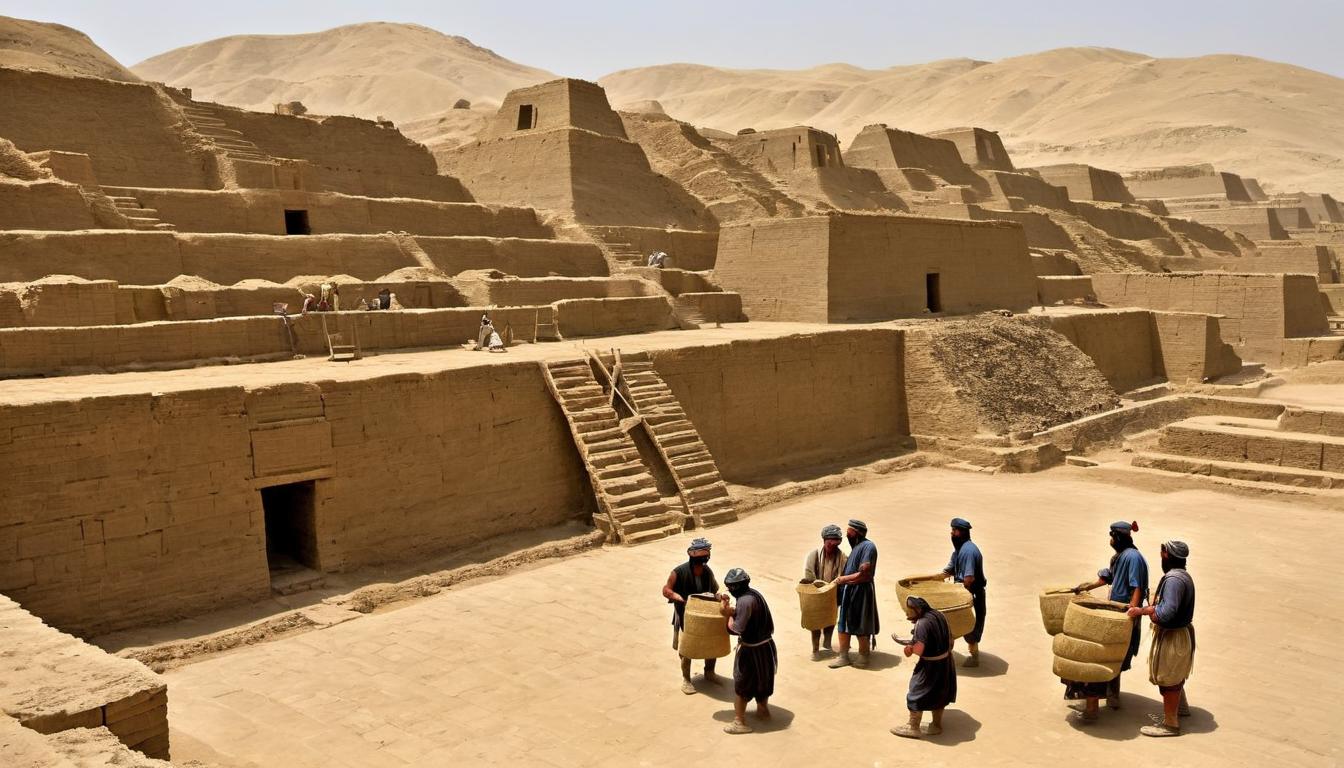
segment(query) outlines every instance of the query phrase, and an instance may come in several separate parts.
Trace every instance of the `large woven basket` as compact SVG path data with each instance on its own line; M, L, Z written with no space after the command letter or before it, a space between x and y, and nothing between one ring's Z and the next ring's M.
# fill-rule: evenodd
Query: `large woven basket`
M1051 587L1041 591L1039 595L1039 602L1043 625L1049 635L1056 635L1063 631L1064 614L1069 603L1079 599L1091 597L1090 593L1075 595L1072 591L1072 586Z
M838 615L837 588L834 583L822 581L813 581L799 584L796 589L799 597L802 629L819 630L836 625Z
M726 626L726 622L720 610L721 602L712 595L692 595L688 598L684 616L683 631L679 640L678 652L682 656L693 659L707 659L727 656L730 651L730 641Z
M1066 607L1062 631L1072 637L1104 645L1109 645L1122 642L1129 643L1135 621L1127 616L1128 605L1114 601L1091 598L1069 602Z
M907 596L913 595L924 599L934 609L946 613L947 610L962 607L969 607L972 602L972 595L961 585L939 580L910 578L898 580L896 588L898 599L901 607L908 617L910 613L906 605Z
M968 634L974 629L975 621L975 616L971 603L946 609L940 609L948 624L950 634L952 639L958 639Z

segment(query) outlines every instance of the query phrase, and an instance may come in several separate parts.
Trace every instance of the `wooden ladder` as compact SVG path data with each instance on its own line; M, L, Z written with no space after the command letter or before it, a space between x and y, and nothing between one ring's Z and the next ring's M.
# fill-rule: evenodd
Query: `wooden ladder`
M665 381L655 371L646 352L623 357L618 350L613 350L613 370L611 377L613 392L620 391L623 399L630 403L631 410L639 416L643 427L666 464L675 482L686 514L697 528L710 527L737 519L735 507L712 455Z
M353 320L351 327L351 343L347 344L343 335L339 330L333 334L328 328L326 313L318 313L321 320L322 328L329 352L329 361L336 362L349 362L360 359L362 356L358 341L357 330L357 325ZM337 320L339 329L339 316Z
M609 540L624 543L636 543L665 537L683 529L681 517L667 508L658 492L655 481L628 432L624 430L608 395L597 382L588 359L574 359L542 363L545 381L553 397L560 406L591 482L598 505L594 518L595 525L607 533Z

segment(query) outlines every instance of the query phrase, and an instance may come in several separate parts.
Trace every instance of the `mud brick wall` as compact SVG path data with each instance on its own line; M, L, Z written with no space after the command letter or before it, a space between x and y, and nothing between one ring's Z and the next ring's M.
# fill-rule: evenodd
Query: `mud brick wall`
M758 321L779 321L828 322L828 271L829 225L823 216L787 220L752 222L724 227L719 234L717 257L713 280L725 289L740 293L747 317Z
M864 329L657 351L651 353L655 368L668 384L712 452L725 479L740 483L771 471L840 459L898 443L908 434L903 385L902 333L895 329Z
M149 85L8 69L0 70L0 134L28 153L52 149L89 155L99 182L108 185L187 188L209 188L207 155L193 152L183 140L184 122L169 100Z
M1194 210L1178 212L1178 216L1191 219L1205 225L1234 232L1254 240L1288 240L1288 235L1272 209L1257 207L1238 207L1222 209Z
M1243 362L1232 348L1221 339L1219 319L1211 315L1195 313L1151 312L1158 348L1159 364L1168 381L1176 383L1197 383L1240 371Z
M2 181L0 185L0 230L11 229L77 230L94 228L98 225L77 186L57 181L44 181L17 183Z
M84 633L206 610L227 603L268 594L260 503L249 481L251 458L240 387L169 394L105 397L0 407L0 466L6 467L5 492L0 495L0 590L58 628Z
M565 299L554 303L556 320L560 333L565 337L597 336L647 332L668 329L676 327L671 304L666 296L648 296L644 297L588 299Z
M166 759L169 755L167 691L165 682L139 662L116 657L47 625L12 600L0 594L0 648L6 649L0 658L0 711L38 733L52 734L74 728L106 728L124 744L151 757Z
M1154 338L1151 313L1144 311L1111 311L1050 317L1051 328L1063 335L1094 360L1098 369L1118 393L1165 378L1160 363L1160 353Z
M692 271L714 269L718 238L718 232L671 230L660 228L625 226L592 226L587 228L590 233L607 243L627 243L645 257L654 251L662 251L669 255L668 267Z
M742 311L740 294L730 292L691 292L681 294L674 299L675 304L679 311L689 312L694 320L697 316L703 323L739 322L747 320Z
M475 237L446 237L416 236L414 241L428 256L434 266L450 276L469 270L496 269L506 274L521 277L545 277L553 275L567 277L608 276L608 266L602 252L596 245L589 243L520 239L495 239Z

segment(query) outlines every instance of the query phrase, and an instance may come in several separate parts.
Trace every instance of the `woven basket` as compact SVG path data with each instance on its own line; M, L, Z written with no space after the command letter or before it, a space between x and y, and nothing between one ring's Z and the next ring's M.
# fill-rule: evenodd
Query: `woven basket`
M1064 614L1069 603L1081 599L1091 597L1090 593L1084 593L1080 595L1073 594L1072 587L1064 586L1046 588L1039 595L1040 608L1043 624L1047 633L1053 636L1057 635L1063 631Z
M957 639L969 634L975 627L975 615L971 603L946 609L940 609L948 624L950 634L952 639Z
M1127 653L1129 645L1128 638L1121 642L1104 645L1073 637L1064 632L1054 636L1052 647L1054 654L1059 657L1085 663L1108 664L1122 662Z
M1069 602L1066 608L1063 625L1063 632L1072 637L1103 645L1129 642L1133 628L1133 620L1126 615L1128 605L1118 602L1092 598Z
M800 583L796 589L799 597L802 629L819 630L836 625L838 615L837 588L835 584L822 581Z
M1120 674L1121 661L1106 664L1081 662L1057 656L1053 656L1053 673L1061 679L1085 683L1097 683L1108 682Z
M725 620L720 610L721 602L712 595L692 595L688 598L684 616L683 632L680 637L678 651L684 657L694 659L722 658L730 653L730 642Z
M913 595L924 599L934 609L945 613L949 610L961 607L969 607L972 602L972 595L961 585L939 580L924 580L912 578L898 580L896 587L897 594L900 605L909 618L910 612L906 604L907 597Z

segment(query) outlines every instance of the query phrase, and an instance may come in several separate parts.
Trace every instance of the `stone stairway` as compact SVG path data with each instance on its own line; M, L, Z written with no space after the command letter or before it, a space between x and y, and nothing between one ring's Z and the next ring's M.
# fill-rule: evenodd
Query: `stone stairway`
M1332 426L1328 419L1323 427L1319 414L1328 412L1291 409L1277 420L1222 416L1195 416L1164 426L1154 439L1129 445L1134 451L1131 466L1149 469L1265 484L1328 490L1344 490L1344 431Z
M133 196L112 194L106 196L111 200L118 213L125 217L133 228L139 230L164 230L171 231L176 229L173 224L163 222L158 216L158 210L143 207L139 200Z
M612 260L620 265L645 267L648 254L642 253L631 244L624 242L602 242L601 246Z
M620 357L621 374L630 402L641 416L656 447L671 471L686 511L697 527L710 527L737 519L735 508L712 455L672 392L653 367L646 352Z
M274 162L273 158L268 155L252 142L244 137L240 131L229 128L212 107L198 102L179 105L183 113L195 132L208 138L230 159L257 162Z
M561 408L589 476L599 506L594 518L595 525L607 533L609 540L625 543L634 543L666 537L683 529L682 517L669 509L663 502L651 473L633 440L621 427L619 416L611 405L609 395L603 392L587 359L575 359L542 363L547 387Z

